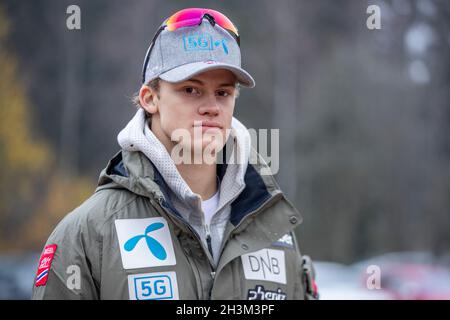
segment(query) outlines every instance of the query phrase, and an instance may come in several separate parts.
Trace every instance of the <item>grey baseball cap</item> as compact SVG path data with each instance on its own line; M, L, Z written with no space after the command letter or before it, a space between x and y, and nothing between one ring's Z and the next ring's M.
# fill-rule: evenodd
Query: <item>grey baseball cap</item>
M209 70L218 69L227 69L234 73L239 83L243 86L251 88L255 86L255 82L252 76L248 72L241 68L241 55L239 46L235 38L226 30L217 24L212 25L207 18L203 18L200 25L180 28L173 31L162 30L156 39L152 48L150 54L143 79L146 83L158 77L168 82L175 83L187 80L196 75Z

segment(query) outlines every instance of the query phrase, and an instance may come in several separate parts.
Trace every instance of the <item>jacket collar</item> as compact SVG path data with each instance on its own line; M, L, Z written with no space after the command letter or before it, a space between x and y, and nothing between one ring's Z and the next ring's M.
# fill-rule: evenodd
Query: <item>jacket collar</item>
M166 208L179 218L182 218L181 214L176 210L171 201L169 195L169 188L163 177L152 163L143 153L136 151L130 151L120 150L109 162L105 169L101 172L98 183L97 191L110 188L125 188L136 194L143 196L157 199L162 201ZM260 175L261 168L268 167L252 147L251 152L255 152L257 157L260 161L256 164L248 164L244 179L246 186L239 196L231 205L230 223L232 228L237 226L250 214L279 194L283 194L279 199L286 199L272 175ZM217 170L219 178L222 179L226 169L226 164L219 164ZM297 220L301 222L301 215L294 207L290 205L290 212L297 216Z

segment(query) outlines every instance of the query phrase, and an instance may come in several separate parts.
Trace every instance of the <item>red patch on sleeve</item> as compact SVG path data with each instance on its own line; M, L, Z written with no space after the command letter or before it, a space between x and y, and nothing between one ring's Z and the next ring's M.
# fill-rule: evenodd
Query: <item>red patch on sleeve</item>
M52 261L57 248L57 244L50 244L52 245L47 245L44 249L40 258L36 277L35 281L35 285L38 286L42 286L46 284L48 277Z

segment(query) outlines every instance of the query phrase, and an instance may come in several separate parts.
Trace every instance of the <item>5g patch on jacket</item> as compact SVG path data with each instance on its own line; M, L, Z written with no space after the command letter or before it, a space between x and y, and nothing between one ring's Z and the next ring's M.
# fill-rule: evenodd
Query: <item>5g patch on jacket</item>
M178 286L175 272L168 272L160 273L153 273L130 275L128 276L129 296L131 300L179 300Z

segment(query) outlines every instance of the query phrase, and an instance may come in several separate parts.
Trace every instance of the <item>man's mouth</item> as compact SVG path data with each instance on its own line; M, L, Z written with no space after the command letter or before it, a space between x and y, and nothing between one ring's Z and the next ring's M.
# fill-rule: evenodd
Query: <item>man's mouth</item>
M197 121L194 123L194 127L201 127L203 131L211 129L215 129L219 130L223 128L222 127L220 123L213 121Z

